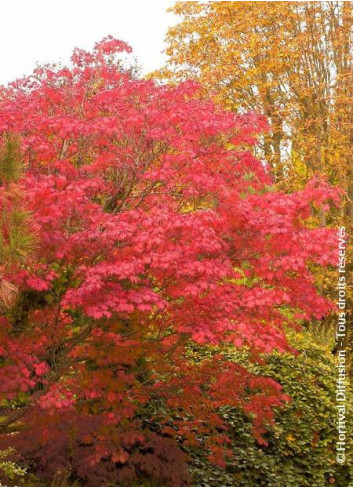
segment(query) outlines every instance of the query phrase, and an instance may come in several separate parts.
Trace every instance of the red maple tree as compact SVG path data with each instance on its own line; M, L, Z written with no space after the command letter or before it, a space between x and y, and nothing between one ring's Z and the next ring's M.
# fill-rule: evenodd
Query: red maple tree
M97 44L92 53L75 50L71 68L52 66L37 69L34 74L1 90L0 131L19 135L26 168L19 184L39 244L36 256L20 266L13 264L6 269L6 280L18 287L17 304L3 310L0 329L1 347L0 391L2 402L2 444L16 444L23 457L31 460L39 474L48 482L61 470L69 470L85 484L127 483L145 476L168 485L186 484L185 459L177 443L198 444L198 433L208 434L210 457L218 464L227 456L227 426L218 409L225 405L241 408L252 417L255 435L263 444L266 424L273 421L273 409L288 399L274 380L255 376L220 353L193 358L192 344L247 346L253 355L290 348L284 332L304 318L321 317L331 306L318 295L309 264L327 265L335 261L335 237L329 229L310 229L307 222L313 208L337 200L336 192L320 180L311 181L303 191L288 195L273 191L266 166L257 161L249 149L259 132L266 130L266 122L255 114L235 115L199 98L197 86L188 82L172 88L139 78L118 59L131 49L110 37ZM8 198L6 186L1 187L1 202ZM159 406L153 415L148 414L151 406Z

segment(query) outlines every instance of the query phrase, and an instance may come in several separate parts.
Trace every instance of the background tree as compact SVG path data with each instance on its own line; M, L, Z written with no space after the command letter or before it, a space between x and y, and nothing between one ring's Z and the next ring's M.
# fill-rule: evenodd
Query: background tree
M264 139L262 147L263 155L272 167L275 178L288 188L296 188L317 171L329 175L331 181L347 189L346 204L346 215L352 215L351 165L352 131L351 105L352 101L352 2L177 2L172 10L182 17L182 21L169 29L167 39L168 69L164 74L175 79L193 78L201 82L204 89L226 108L238 111L254 111L266 115L271 125L271 130Z

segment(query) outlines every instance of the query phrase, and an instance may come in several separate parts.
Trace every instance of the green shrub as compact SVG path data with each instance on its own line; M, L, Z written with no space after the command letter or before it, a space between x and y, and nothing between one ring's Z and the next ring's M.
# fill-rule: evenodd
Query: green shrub
M336 427L337 413L335 396L337 370L334 356L325 347L315 344L308 334L294 336L292 344L302 354L298 355L273 353L267 357L267 364L253 366L252 370L263 375L269 375L282 384L285 392L291 396L292 400L286 407L278 410L276 417L276 425L270 428L266 437L268 447L260 446L252 436L250 420L239 410L223 408L222 413L231 427L229 435L232 441L232 449L235 461L228 463L226 469L216 468L208 462L206 453L201 449L187 448L190 458L190 469L195 485L203 486L346 486L353 482L353 448L348 439L352 429L352 396L347 395L347 444L346 461L343 466L336 462L336 446L337 434ZM229 353L231 357L250 368L245 352L236 351Z

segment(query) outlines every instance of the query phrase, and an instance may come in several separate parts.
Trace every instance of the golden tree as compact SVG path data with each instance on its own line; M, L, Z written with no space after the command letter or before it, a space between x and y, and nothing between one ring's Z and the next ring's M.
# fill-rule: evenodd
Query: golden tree
M168 66L158 74L170 80L178 80L191 77L200 81L205 90L224 106L231 110L256 111L268 116L272 131L263 139L262 154L271 165L277 181L284 182L287 188L296 187L308 179L313 172L327 173L333 183L339 183L347 189L347 214L352 215L353 187L347 184L352 172L349 163L351 155L352 131L351 103L352 99L352 58L351 45L353 4L348 2L177 2L172 9L175 13L182 16L182 22L169 29L167 39Z

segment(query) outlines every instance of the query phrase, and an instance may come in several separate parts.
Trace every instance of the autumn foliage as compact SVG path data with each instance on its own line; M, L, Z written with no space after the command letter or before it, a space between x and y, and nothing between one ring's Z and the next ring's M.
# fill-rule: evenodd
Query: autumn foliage
M2 446L13 446L48 484L64 474L88 485L124 484L147 480L166 485L188 484L182 444L198 446L200 434L206 435L209 444L203 447L212 463L223 464L228 455L227 424L218 411L224 405L240 407L252 422L253 432L260 444L266 444L266 427L273 422L273 410L290 400L273 379L255 375L220 353L195 362L190 354L194 344L248 346L254 359L272 351L291 351L286 339L286 328L295 328L301 320L324 315L331 307L327 300L318 295L309 264L326 265L335 263L336 238L333 232L324 228L310 229L306 223L312 212L337 201L336 192L324 181L313 178L303 190L288 195L273 189L268 167L256 160L249 149L259 133L268 130L266 121L253 113L241 115L225 112L200 96L198 86L190 82L173 87L158 86L152 81L139 80L119 59L131 50L126 44L107 37L90 52L75 50L70 68L51 66L37 69L31 77L18 81L1 92L0 125L3 146L11 133L20 136L24 170L17 186L30 217L31 233L37 238L36 251L23 262L14 260L4 271L4 278L18 289L15 305L2 305L0 375ZM12 205L11 183L3 182L0 192L1 207ZM9 239L8 222L3 221L1 232L3 242ZM152 404L159 406L153 419L145 415Z
M254 111L265 116L270 125L270 130L260 138L256 146L257 155L269 164L277 188L290 192L302 188L315 175L324 175L331 184L340 186L343 191L339 209L321 209L315 213L315 221L323 226L336 227L345 226L348 235L352 235L353 213L353 176L352 167L353 129L352 107L353 101L353 54L352 45L353 23L353 3L340 1L277 2L224 2L220 1L196 2L175 2L171 10L178 16L178 23L169 28L167 38L167 65L154 74L170 84L189 79L200 82L204 94L210 97L226 109L236 112ZM322 292L326 297L336 300L336 271L331 272L315 270ZM312 321L306 325L316 332L323 332L333 338L338 318L332 315L321 321ZM352 318L348 316L345 346L349 357L350 371L353 372L353 329ZM347 282L352 280L352 244L347 242ZM353 308L351 288L347 288L347 311Z

